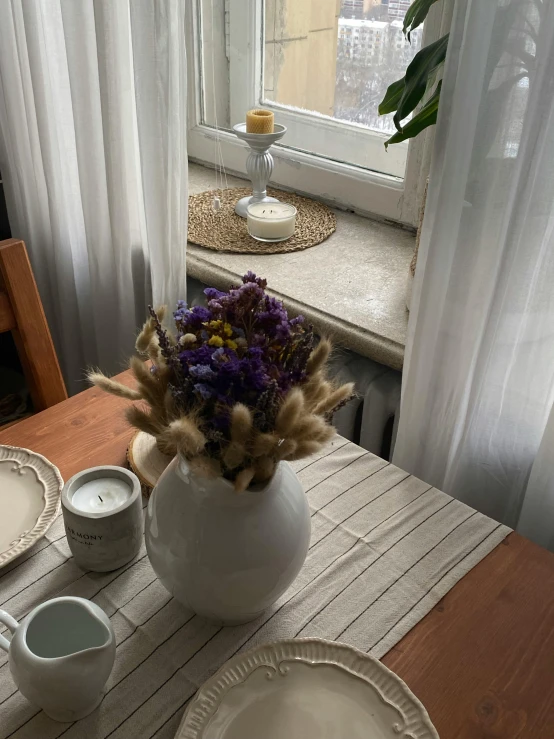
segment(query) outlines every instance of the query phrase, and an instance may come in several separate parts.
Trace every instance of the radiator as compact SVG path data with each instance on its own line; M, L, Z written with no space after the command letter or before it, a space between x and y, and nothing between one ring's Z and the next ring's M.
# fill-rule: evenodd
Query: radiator
M333 422L339 434L371 452L388 460L392 457L399 413L401 382L401 373L350 351L340 350L333 356L330 367L330 373L342 382L355 382L356 397L334 415Z
M335 414L333 422L339 434L371 452L388 460L392 457L399 413L401 381L401 373L348 350L339 349L333 355L330 365L330 374L343 382L354 382L357 396ZM189 304L203 303L204 298L203 293L204 285L195 279L187 277L187 294Z

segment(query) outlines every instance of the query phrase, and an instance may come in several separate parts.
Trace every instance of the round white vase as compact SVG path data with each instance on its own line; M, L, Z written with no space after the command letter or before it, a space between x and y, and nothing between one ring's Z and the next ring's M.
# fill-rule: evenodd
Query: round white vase
M158 578L175 598L198 614L219 622L234 624L251 621L278 599L296 577L306 558L311 532L311 520L305 493L291 466L285 462L280 462L273 477L267 484L252 487L240 495L235 492L231 483L223 478L209 480L192 473L184 459L176 457L161 475L148 503L145 527L146 547L151 564Z

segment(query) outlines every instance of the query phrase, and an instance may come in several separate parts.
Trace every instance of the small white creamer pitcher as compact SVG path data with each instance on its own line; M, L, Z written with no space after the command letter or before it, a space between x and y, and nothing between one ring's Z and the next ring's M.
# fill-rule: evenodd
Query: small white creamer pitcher
M75 721L91 713L101 701L105 684L112 669L115 657L115 636L108 617L98 606L86 599L68 596L49 600L39 605L20 623L0 609L0 622L8 627L12 634L11 642L0 634L0 648L8 652L10 668L15 682L22 694L31 702L43 709L52 719L63 722Z

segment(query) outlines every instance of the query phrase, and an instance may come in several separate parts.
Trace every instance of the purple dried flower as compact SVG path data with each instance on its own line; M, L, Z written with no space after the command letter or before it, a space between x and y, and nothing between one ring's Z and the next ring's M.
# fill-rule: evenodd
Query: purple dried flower
M208 365L200 364L190 366L189 370L190 376L196 379L204 381L208 381L213 380L216 374L212 368Z
M196 338L192 349L172 345L159 322L155 324L162 353L173 372L170 388L177 406L186 411L194 410L199 416L201 425L208 439L207 452L216 454L220 444L229 438L230 407L240 401L252 409L256 428L266 431L272 429L283 396L291 387L306 381L306 363L313 345L312 326L305 326L303 317L289 318L281 300L265 295L266 281L249 271L242 279L242 284L225 292L212 288L205 289L208 306L195 306L189 309L185 301L179 301L174 315L179 337L191 332Z
M210 300L215 300L226 295L226 293L217 289L212 287L204 288L204 295Z
M203 383L198 383L194 385L194 391L199 394L202 399L206 400L212 398L214 394L213 390L210 386Z

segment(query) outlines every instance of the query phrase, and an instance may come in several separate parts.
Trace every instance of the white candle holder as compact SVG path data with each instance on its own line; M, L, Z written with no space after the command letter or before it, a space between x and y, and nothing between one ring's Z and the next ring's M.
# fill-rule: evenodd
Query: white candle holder
M246 131L246 123L241 123L232 127L236 136L247 143L250 149L246 164L247 172L252 184L253 194L240 199L235 206L235 213L243 218L247 216L246 208L250 204L261 202L266 203L272 203L279 202L278 199L268 196L266 190L269 181L273 170L273 158L269 148L282 138L287 130L285 126L278 124L274 125L274 132L264 134L250 133Z
M135 474L121 467L113 466L101 466L88 469L74 475L63 487L61 498L66 535L70 549L77 564L83 569L101 572L115 570L129 562L137 555L142 543L144 526L140 483ZM107 503L101 496L101 489L98 495L100 499L98 507L84 505L80 499L74 503L73 497L85 484L108 478L124 482L129 488L128 496L112 496L114 508L102 509L102 503Z

